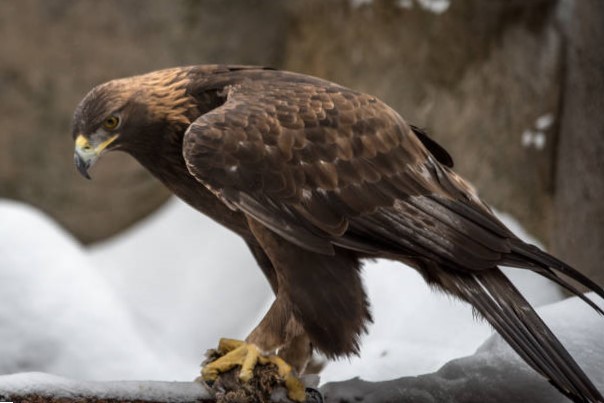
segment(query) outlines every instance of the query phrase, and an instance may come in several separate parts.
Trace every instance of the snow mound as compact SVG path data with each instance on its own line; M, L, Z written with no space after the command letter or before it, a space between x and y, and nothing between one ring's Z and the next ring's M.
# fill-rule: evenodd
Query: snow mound
M474 402L497 403L523 401L535 403L561 403L569 401L534 371L528 367L498 335L494 335L485 342L474 355L450 361L434 373L379 382L369 382L356 379L324 385L321 389L328 401L352 401L377 403L396 402L431 403L445 399L451 403ZM15 375L0 376L0 396L23 396L35 394L57 398L93 396L100 399L147 400L171 402L176 401L198 401L207 397L207 392L201 385L189 382L174 383L162 382L116 382L96 383L76 381L38 373L27 373ZM604 345L601 340L604 329L603 319L576 297L542 308L539 312L600 390L604 392ZM600 306L604 307L603 301L598 301ZM590 297L597 300L591 292Z
M273 299L270 288L241 239L174 197L153 215L120 235L91 249L91 257L104 276L125 299L136 320L137 328L161 351L170 351L186 363L187 369L179 372L184 374L197 372L204 348L213 347L220 337L243 338L261 318ZM361 356L329 363L321 376L325 381L340 380L356 375L371 380L379 380L434 371L450 359L472 353L492 332L489 325L475 320L468 305L433 292L415 271L399 263L381 260L365 264L364 277L375 320L363 342ZM519 270L510 269L509 273L533 303L545 303L563 298L557 288L538 276ZM535 244L515 221L504 215L503 219L522 237ZM443 340L442 334L456 334L460 336Z
M50 219L35 209L19 203L0 200L0 306L0 374L31 370L44 371L80 378L106 379L110 377L129 379L133 376L156 378L160 377L160 362L133 327L127 310L111 287L94 269L85 250L67 233Z
M192 375L198 373L206 349L215 347L221 337L244 339L257 323L273 298L269 285L242 239L174 197L151 216L109 241L93 246L90 251L90 257L106 281L123 297L129 311L133 313L136 327L155 348L177 357L183 364L182 369L173 374L184 380L190 380Z
M160 379L190 381L197 376L204 351L215 346L220 337L243 338L264 315L273 298L267 282L241 239L175 198L154 214L107 242L85 249L49 218L32 208L14 202L0 201L0 298L0 374L24 371L43 371L78 379L104 380L113 379ZM488 325L474 319L469 306L432 291L415 271L399 263L380 260L366 263L363 274L375 321L364 338L360 357L329 363L323 374L323 381L334 381L356 376L369 380L382 380L434 371L453 358L472 354L492 332ZM512 276L533 303L541 304L562 298L560 292L547 281L519 270L509 269ZM521 229L509 218L503 219L518 233Z
M494 335L485 342L474 355L450 361L434 373L382 382L368 382L357 379L324 385L322 389L328 401L357 401L378 403L395 401L400 402L429 403L440 401L446 396L446 401L451 403L462 402L509 402L560 403L569 402L566 398L524 362L499 335ZM604 320L581 300L575 297L537 310L566 347L598 389L604 393L604 344L601 339L604 332ZM604 303L593 293L587 294L603 308Z
M414 270L400 263L386 260L366 263L364 273L364 282L368 292L375 323L370 325L368 334L363 337L361 356L329 363L321 375L323 381L328 382L347 379L355 376L371 381L391 379L406 375L415 375L434 371L453 358L472 354L494 330L484 321L475 319L469 305L430 289L420 275ZM504 267L505 272L534 307L562 300L563 295L558 287L546 279L530 271ZM529 235L515 219L508 215L497 212L498 217L523 240L541 247L538 241Z
M385 260L380 260L365 265L364 280L371 304L374 322L369 328L368 334L363 337L361 347L361 356L330 362L321 374L322 381L327 382L346 379L354 376L373 381L391 379L405 375L413 375L434 371L452 358L472 354L476 349L492 332L490 326L485 322L475 320L470 306L429 288L421 276L414 270L399 263ZM446 337L447 334L455 334L457 337Z

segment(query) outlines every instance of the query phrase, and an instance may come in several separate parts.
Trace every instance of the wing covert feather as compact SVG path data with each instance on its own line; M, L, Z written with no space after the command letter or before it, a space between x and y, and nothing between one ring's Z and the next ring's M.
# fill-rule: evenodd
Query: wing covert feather
M436 259L472 269L492 267L510 249L507 238L510 234L480 201L469 186L438 161L452 162L443 148L435 157L424 144L430 144L425 133L418 137L416 128L412 128L392 109L376 98L317 79L316 82L272 81L247 81L229 88L227 102L197 119L189 128L184 138L183 151L190 172L226 203L242 210L297 245L319 253L333 253L333 244L366 252L379 251L403 255L432 256ZM457 207L459 197L466 200L467 207ZM459 214L466 208L473 214Z

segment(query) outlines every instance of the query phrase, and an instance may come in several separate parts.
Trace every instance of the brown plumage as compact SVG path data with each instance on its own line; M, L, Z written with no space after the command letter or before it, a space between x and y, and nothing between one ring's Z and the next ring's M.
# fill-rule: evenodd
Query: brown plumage
M604 291L579 272L537 248L518 239L492 213L470 185L452 171L453 162L448 153L421 130L406 123L396 112L378 99L314 77L256 67L212 65L170 69L106 83L92 90L80 104L74 116L74 136L77 140L76 163L83 174L103 151L113 149L127 151L183 200L243 237L277 295L273 306L248 339L266 352L277 351L302 372L314 347L330 357L359 353L359 337L371 319L359 272L362 258L382 257L402 261L417 269L430 284L470 303L530 365L574 401L604 401L597 389L497 266L506 265L532 270L562 285L601 312L599 308L576 290L564 277L570 277L604 297ZM104 123L109 115L120 120L117 128Z

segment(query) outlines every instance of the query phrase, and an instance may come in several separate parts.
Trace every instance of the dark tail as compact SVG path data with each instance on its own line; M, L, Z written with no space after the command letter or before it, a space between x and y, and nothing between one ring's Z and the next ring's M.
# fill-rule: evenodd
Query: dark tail
M515 287L498 268L476 272L465 272L437 268L428 272L428 281L437 283L441 287L468 302L484 317L522 358L562 393L575 402L604 402L604 398L556 337ZM585 278L573 269L569 270L565 265L563 273L577 279ZM599 287L587 280L598 294L602 295ZM590 300L590 305L595 306ZM599 312L603 311L596 307Z
M578 290L565 278L559 276L561 274L576 281L597 294L604 299L604 290L590 279L572 267L534 246L526 243L518 239L512 239L512 254L508 255L504 264L516 267L527 268L540 274L555 282L572 293L587 303L600 314L604 315L604 311Z

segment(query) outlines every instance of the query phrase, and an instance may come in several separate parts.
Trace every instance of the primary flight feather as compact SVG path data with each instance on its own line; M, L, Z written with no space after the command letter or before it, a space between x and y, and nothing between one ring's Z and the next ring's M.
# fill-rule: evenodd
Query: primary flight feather
M330 357L359 353L359 337L371 319L359 272L362 259L382 257L405 262L420 272L428 283L470 303L484 317L528 364L570 399L579 402L603 402L604 398L498 266L503 265L532 270L560 284L603 313L594 303L578 292L566 278L572 278L604 298L603 289L568 265L522 241L501 223L466 181L454 173L452 157L422 130L408 124L398 113L377 98L315 77L251 66L205 65L169 69L109 82L94 88L77 107L73 122L76 165L83 176L103 152L116 149L129 153L185 202L243 237L277 295L273 306L243 344L229 346L263 357L278 354L301 375L315 348ZM218 370L209 363L203 376L213 378ZM242 375L249 369L242 362Z

